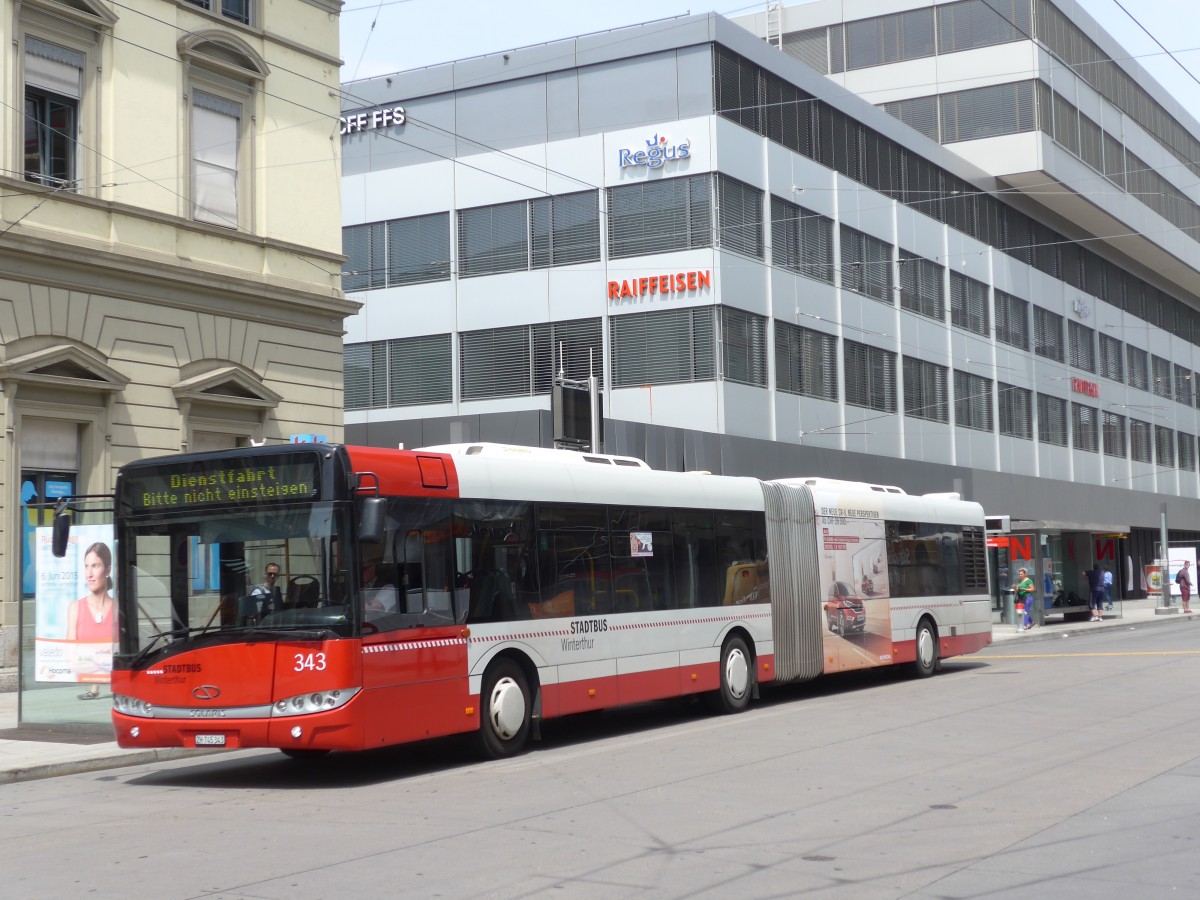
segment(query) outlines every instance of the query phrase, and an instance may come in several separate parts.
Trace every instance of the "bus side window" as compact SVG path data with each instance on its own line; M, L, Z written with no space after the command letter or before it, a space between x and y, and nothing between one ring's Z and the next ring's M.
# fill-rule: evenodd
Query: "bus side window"
M534 615L541 618L602 615L613 612L612 577L608 522L605 508L598 506L544 506L538 508L538 540L540 568L541 603Z
M531 600L536 601L537 575L532 562L532 536L533 520L531 504L500 501L463 501L453 522L454 600L461 614L465 604L467 622L489 622L527 619L533 616ZM446 557L451 558L451 544L447 542Z
M676 591L675 606L682 609L720 605L725 573L721 573L718 589L717 556L712 514L706 511L680 510L672 514L674 569Z
M674 595L673 578L673 546L669 513L664 509L610 507L612 562L613 609L616 613L657 610L671 607Z

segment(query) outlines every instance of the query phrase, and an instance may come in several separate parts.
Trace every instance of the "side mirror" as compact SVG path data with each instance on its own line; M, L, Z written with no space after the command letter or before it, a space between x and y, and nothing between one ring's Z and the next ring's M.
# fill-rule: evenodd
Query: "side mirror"
M70 515L65 508L56 509L52 525L52 553L57 558L65 557L67 549L71 523Z
M359 528L358 539L361 544L383 544L386 531L386 510L387 502L385 498L377 497L366 497L361 502L359 517Z

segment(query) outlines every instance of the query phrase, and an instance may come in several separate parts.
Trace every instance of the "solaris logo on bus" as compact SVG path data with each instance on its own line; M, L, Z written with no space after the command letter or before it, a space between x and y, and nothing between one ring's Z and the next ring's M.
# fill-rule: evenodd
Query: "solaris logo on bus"
M667 137L656 134L645 142L647 149L641 150L619 149L619 157L620 169L632 166L645 166L651 169L661 168L667 161L686 159L690 154L690 141L684 141L678 144L669 146Z

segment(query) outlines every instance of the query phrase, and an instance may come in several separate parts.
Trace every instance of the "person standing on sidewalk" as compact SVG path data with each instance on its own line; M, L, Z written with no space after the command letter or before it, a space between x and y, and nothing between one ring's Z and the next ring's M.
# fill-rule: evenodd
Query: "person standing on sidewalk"
M1103 621L1104 603L1103 573L1098 562L1093 564L1092 568L1084 573L1088 582L1090 594L1089 603L1092 613L1090 621L1095 622Z
M1190 613L1190 597L1192 585L1190 574L1190 561L1185 560L1182 567L1176 577L1176 583L1180 586L1182 609L1184 613Z
M1018 582L1015 587L1016 601L1023 605L1024 615L1021 630L1026 632L1034 625L1031 610L1034 592L1034 584L1025 568L1019 568L1018 573Z
M1113 610L1113 588L1114 578L1110 567L1105 566L1104 570L1103 581L1105 600L1105 610Z

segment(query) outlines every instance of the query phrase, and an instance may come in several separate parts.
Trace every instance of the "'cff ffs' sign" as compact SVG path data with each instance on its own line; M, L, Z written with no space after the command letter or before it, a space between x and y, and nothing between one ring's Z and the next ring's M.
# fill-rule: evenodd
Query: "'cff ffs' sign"
M344 136L350 133L379 128L404 125L406 121L406 113L404 107L398 106L389 108L379 108L351 115L340 117L340 135Z
M669 146L667 137L656 134L652 138L647 140L645 150L634 150L623 148L618 151L620 168L635 166L645 166L650 169L660 168L669 161L686 159L690 154L690 141L684 141L678 144Z

